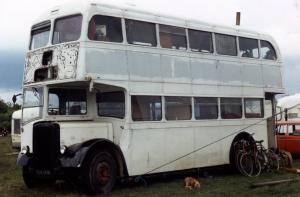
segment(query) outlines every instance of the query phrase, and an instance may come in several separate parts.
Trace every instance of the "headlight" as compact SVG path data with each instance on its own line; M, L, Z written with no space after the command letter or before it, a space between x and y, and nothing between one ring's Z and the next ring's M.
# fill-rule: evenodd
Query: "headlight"
M60 152L61 154L65 154L65 153L67 149L68 148L64 145L63 144L60 148Z
M21 150L21 153L24 154L28 154L30 151L29 146L23 146Z

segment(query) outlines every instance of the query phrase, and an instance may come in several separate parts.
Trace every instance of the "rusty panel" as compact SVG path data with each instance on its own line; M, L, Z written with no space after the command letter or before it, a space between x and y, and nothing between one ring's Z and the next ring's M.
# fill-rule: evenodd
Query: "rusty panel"
M58 66L58 74L57 79L71 79L76 77L76 70L78 58L79 48L79 43L69 43L67 44L59 45L51 47L36 50L32 52L28 52L26 58L25 63L24 80L24 84L33 83L34 81L34 74L37 69L42 68L54 66ZM53 52L52 62L48 65L42 65L43 52L50 51L52 50Z

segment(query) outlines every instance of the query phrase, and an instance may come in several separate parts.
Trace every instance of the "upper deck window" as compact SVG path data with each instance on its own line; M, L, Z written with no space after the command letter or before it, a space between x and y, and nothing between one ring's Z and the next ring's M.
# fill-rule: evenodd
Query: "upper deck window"
M261 55L263 59L274 60L278 59L277 58L275 50L273 46L267 41L262 41L262 40L260 41L261 47Z
M151 46L157 46L156 32L155 25L154 23L145 22L133 20L126 19L126 27L127 39L128 43L133 44Z
M239 37L239 43L240 53L241 57L255 58L259 58L258 40L254 39L247 38L241 37Z
M213 53L212 34L209 32L192 30L188 30L189 40L190 47L192 51L203 52Z
M81 34L82 19L82 15L74 15L76 16L71 16L59 19L58 19L55 21L53 37L52 42L53 44L57 44L66 42L75 41L79 39Z
M31 34L30 49L34 49L46 46L48 44L50 31L50 21L46 21L46 22L36 25L32 27Z
M235 56L237 55L237 51L236 38L235 36L221 34L217 34L216 32L215 36L216 44L216 49L218 54L225 55Z
M90 40L102 41L117 42L121 42L123 41L121 19L116 17L105 16L99 15L95 15L97 16L93 16L89 23L88 36Z
M182 49L186 50L187 48L187 42L186 33L184 28L177 27L166 25L159 25L159 29L160 41L161 45L163 48Z

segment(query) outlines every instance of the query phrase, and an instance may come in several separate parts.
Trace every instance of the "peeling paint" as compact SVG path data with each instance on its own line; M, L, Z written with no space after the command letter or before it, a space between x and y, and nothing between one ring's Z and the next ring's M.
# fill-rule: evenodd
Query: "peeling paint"
M76 71L78 58L79 48L79 43L67 43L69 44L64 44L50 47L36 50L32 52L28 52L26 58L25 62L24 81L25 84L32 83L34 82L34 74L37 69L42 68L54 66L58 66L58 75L56 79L71 79L76 77ZM53 52L52 62L48 65L42 65L43 52L50 51L52 50Z

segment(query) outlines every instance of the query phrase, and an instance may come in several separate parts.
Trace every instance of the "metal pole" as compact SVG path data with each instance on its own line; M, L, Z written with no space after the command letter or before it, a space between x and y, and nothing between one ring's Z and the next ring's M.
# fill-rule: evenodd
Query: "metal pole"
M241 14L240 12L236 12L236 25L239 26L240 26L240 22Z

